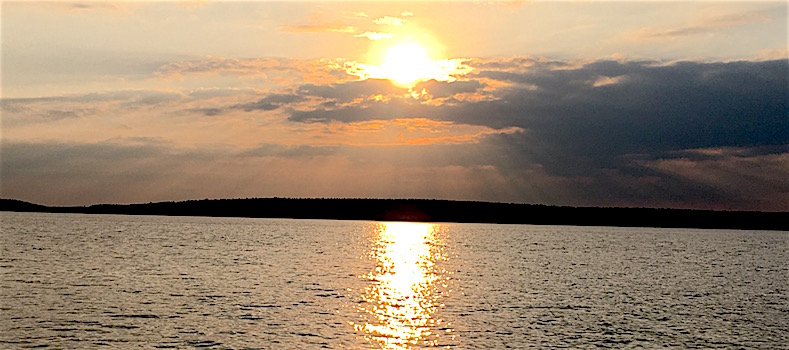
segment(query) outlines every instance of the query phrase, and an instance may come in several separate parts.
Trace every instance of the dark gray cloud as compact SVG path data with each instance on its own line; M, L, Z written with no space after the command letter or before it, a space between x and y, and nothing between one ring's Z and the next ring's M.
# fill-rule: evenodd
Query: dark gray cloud
M473 106L453 112L458 121L494 126L504 121L530 130L532 135L551 145L553 150L563 154L604 157L635 153L652 154L674 150L719 147L750 147L789 144L789 120L786 115L789 110L789 66L785 60L768 62L700 63L684 62L666 66L652 66L645 64L621 64L614 62L600 62L572 70L561 70L552 74L542 71L517 75L524 83L537 85L537 91L515 90L500 100L488 104L496 105L506 103L511 108L501 109L496 122L478 116L477 110L491 110L492 106ZM596 87L591 82L600 77L621 77L618 83Z
M245 104L235 106L246 111L261 110L268 111L277 109L283 106L298 102L299 102L305 99L301 96L292 94L270 94L265 97L260 99L257 101Z
M412 100L373 101L341 108L291 112L291 121L313 122L350 121L418 117L491 127L497 129L515 126L529 130L530 139L526 149L545 148L562 156L587 158L597 162L627 154L659 154L676 150L719 147L750 147L789 144L789 79L789 64L784 60L761 62L706 63L684 62L661 66L656 62L626 62L604 61L591 63L574 69L553 69L552 65L535 65L521 73L481 70L476 77L510 82L516 84L494 100L437 106L425 105ZM334 93L333 86L322 86L321 96L344 95L345 87ZM601 80L614 79L612 84L594 86Z
M202 114L206 116L216 116L221 115L224 111L223 109L219 108L193 108L188 110L188 112L190 112Z
M300 122L355 122L367 120L403 118L426 118L502 129L514 126L522 128L527 132L489 136L484 143L472 146L454 146L456 150L472 148L488 155L484 159L506 176L515 176L538 165L545 175L568 180L576 201L590 205L601 202L637 205L703 206L712 203L730 202L731 208L770 207L737 191L726 190L726 186L741 187L743 178L765 186L752 186L755 192L766 196L773 188L772 202L775 206L788 197L786 189L765 175L736 173L728 178L721 173L716 178L727 178L726 185L691 177L679 170L671 171L667 168L687 163L664 162L661 167L656 166L660 160L680 159L712 168L720 167L735 171L729 164L748 164L752 167L763 167L789 178L789 169L776 167L774 159L758 153L767 148L778 154L789 152L789 64L786 60L754 62L678 62L670 64L650 61L633 62L599 61L577 66L567 63L523 59L484 63L489 69L479 69L465 85L468 92L477 91L481 85L477 80L490 79L513 84L494 92L496 99L472 102L454 100L442 105L427 105L412 99L393 99L386 101L371 101L342 107L290 112L290 120ZM347 96L347 86L323 86L309 90L323 97ZM724 158L711 160L709 153L692 151L723 149L751 153L745 162L744 156L729 154ZM375 93L375 84L355 86L356 96ZM464 159L457 164L477 164L481 159Z

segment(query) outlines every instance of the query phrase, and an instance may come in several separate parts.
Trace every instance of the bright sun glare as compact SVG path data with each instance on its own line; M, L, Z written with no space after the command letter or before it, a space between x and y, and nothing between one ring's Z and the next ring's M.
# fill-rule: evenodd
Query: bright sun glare
M426 78L434 76L439 68L434 60L430 59L425 49L416 43L404 43L393 46L386 50L384 62L380 66L383 75L397 84L403 86L408 86L417 81Z
M420 81L434 80L441 81L454 81L458 77L471 71L471 67L467 66L462 59L435 59L431 56L431 52L424 46L418 43L409 41L395 44L384 50L378 65L366 64L352 62L346 63L346 70L349 74L358 76L363 79L388 79L398 86L410 88Z

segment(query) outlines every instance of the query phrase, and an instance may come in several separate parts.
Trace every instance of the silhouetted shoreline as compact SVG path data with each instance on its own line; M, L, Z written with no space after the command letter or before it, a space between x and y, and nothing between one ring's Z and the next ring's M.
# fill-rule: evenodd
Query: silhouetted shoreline
M210 199L139 204L104 204L64 207L39 205L12 199L0 199L0 211L66 213L145 215L228 217L357 220L445 222L474 223L598 226L727 229L777 230L789 231L789 213L780 212L728 211L674 209L572 207L523 204L439 200L411 199L310 199L288 198L252 198L248 199Z

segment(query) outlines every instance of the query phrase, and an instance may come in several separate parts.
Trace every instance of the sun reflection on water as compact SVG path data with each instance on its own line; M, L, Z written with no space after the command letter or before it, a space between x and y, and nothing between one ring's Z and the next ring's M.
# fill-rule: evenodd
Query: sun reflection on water
M443 259L441 245L437 234L439 225L420 223L391 222L377 224L371 257L377 263L374 271L362 277L370 281L363 297L364 302L359 308L366 320L363 324L353 324L356 330L364 333L366 339L373 340L386 349L409 349L420 344L430 346L437 346L440 333L450 334L451 330L447 325L441 325L444 321L436 317L436 311L440 306L438 298L441 292L438 287L441 277L436 268L436 262ZM434 331L442 328L442 332Z

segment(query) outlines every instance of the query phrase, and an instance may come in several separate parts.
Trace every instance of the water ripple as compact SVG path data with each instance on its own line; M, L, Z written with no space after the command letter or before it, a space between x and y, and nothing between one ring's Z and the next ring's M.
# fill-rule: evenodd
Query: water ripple
M247 348L251 349L384 348L640 348L789 348L789 235L783 232L501 225L443 224L404 225L346 221L189 218L0 213L2 232L0 258L0 348Z

